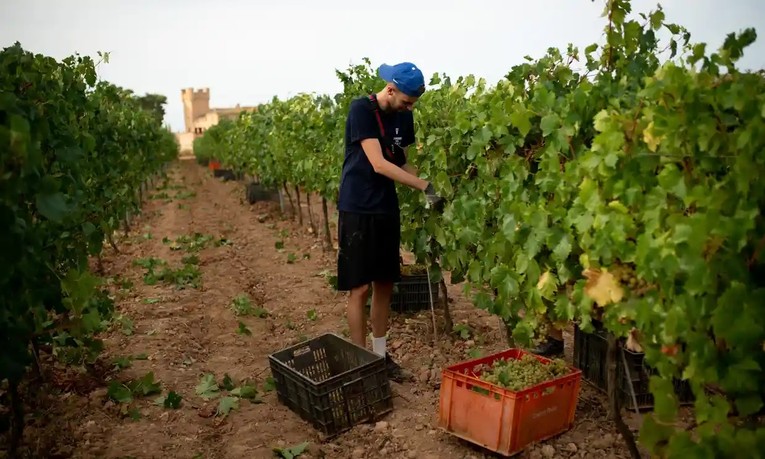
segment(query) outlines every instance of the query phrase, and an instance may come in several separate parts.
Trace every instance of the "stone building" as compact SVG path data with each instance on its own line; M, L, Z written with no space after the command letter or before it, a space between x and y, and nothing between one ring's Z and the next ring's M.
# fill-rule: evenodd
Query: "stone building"
M193 154L193 143L194 139L202 135L206 130L215 125L222 119L236 119L243 112L256 110L256 107L252 106L243 107L238 104L234 107L228 108L210 108L210 93L209 88L193 89L195 88L186 88L181 90L181 96L184 109L184 117L185 131L176 133L181 154L185 153L189 154Z

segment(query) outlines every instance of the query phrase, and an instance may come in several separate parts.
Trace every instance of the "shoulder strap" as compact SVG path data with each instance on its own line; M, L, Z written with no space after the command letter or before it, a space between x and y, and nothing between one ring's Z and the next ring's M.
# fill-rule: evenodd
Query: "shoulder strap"
M387 155L392 159L394 158L393 153L385 141L385 132L381 117L379 111L379 107L376 96L374 94L370 94L368 97L370 101L377 120L381 136L381 143L384 150Z

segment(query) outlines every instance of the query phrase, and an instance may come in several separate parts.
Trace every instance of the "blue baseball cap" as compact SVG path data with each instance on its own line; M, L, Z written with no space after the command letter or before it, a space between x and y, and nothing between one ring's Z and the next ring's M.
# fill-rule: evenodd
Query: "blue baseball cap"
M391 82L395 84L397 88L410 97L420 97L425 91L425 86L423 74L417 66L410 62L405 62L393 65L382 64L378 69L378 73L381 78L387 82Z

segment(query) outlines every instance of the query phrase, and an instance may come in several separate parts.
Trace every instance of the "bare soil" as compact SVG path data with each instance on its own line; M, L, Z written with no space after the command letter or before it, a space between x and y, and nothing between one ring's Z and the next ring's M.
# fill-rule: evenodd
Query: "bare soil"
M469 337L446 336L441 329L434 341L431 311L393 315L389 343L390 353L415 376L415 381L401 385L392 382L395 409L376 423L361 425L326 442L317 431L278 401L275 392L263 390L270 373L267 356L285 347L325 332L347 333L345 313L346 296L329 287L328 276L335 273L335 254L323 250L320 237L310 230L305 207L303 227L280 213L278 203L260 202L250 206L245 199L245 182L221 181L192 161L179 161L169 169L168 199L147 199L143 214L132 221L132 232L118 241L120 254L107 247L103 262L103 276L113 281L117 312L124 318L101 337L106 345L98 364L80 372L54 364L48 355L45 359L47 393L31 399L22 452L29 458L271 458L274 449L307 441L311 444L301 458L483 458L496 456L437 429L440 371L446 366L466 360L472 348L487 354L507 348L499 320L476 308L461 295L462 285L448 285L453 322L469 326ZM628 453L612 424L606 418L606 401L601 394L583 382L574 427L562 435L527 449L518 458L628 458ZM197 233L214 237L198 252L201 286L180 289L175 285L143 283L146 270L133 261L148 257L162 258L176 268L189 251L173 249L172 240ZM172 390L183 397L179 409L168 409L154 403L157 394L135 399L127 408L106 397L109 381L139 378L151 371L162 386L162 395ZM220 386L226 373L238 384L245 379L257 385L262 404L243 400L225 416L216 412L220 397L205 401L195 390L204 375L212 373ZM231 306L234 298L246 293L254 305L268 312L265 317L237 316ZM119 357L144 355L125 369L114 368L113 361ZM319 199L313 199L313 213L318 222L322 212ZM566 334L567 358L571 362L572 335ZM252 334L238 334L240 320ZM637 429L638 419L627 419ZM436 313L440 328L443 315Z

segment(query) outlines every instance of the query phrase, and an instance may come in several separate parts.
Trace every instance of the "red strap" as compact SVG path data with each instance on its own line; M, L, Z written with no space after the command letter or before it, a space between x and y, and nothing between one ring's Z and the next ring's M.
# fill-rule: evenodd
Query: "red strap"
M385 133L384 128L379 111L378 110L378 105L377 100L375 95L369 95L369 99L372 103L380 131L382 139L381 144L385 142ZM394 160L394 156L391 150L385 145L381 145L390 158Z

